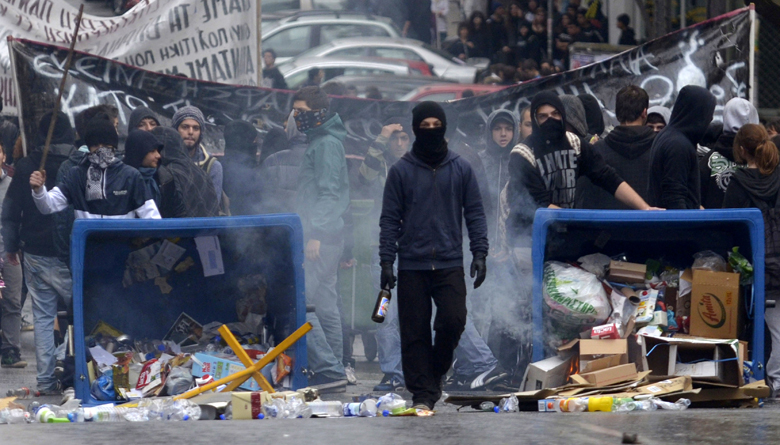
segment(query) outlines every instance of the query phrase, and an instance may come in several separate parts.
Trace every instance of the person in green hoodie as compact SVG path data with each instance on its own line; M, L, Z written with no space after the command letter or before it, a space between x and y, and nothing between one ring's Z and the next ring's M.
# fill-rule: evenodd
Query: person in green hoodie
M310 385L319 387L322 392L346 391L346 376L343 364L343 337L336 285L339 262L344 248L344 215L350 203L348 177L345 153L343 144L347 131L338 114L330 112L328 96L317 86L301 88L293 98L294 119L298 130L307 136L309 144L304 154L298 178L297 209L303 224L305 244L306 295L307 303L315 305L315 314L306 314L314 329L307 337L309 367L313 375L309 381Z

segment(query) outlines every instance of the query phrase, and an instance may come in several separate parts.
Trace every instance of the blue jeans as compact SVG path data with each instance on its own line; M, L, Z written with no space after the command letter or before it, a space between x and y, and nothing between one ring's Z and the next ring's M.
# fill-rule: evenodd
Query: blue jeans
M343 363L343 336L341 318L339 307L339 295L337 291L337 275L340 259L343 249L343 241L336 244L320 244L320 259L316 261L306 260L304 264L305 276L305 290L307 304L315 306L315 313L307 313L307 320L312 324L313 328L307 336L307 350L310 370L316 374L320 374L329 378L340 379L346 378Z
M2 290L2 300L0 300L0 307L2 307L2 316L0 319L0 325L2 344L0 348L3 352L10 349L14 349L19 353L21 349L21 340L20 342L22 300L21 296L22 282L22 268L20 264L15 266L6 261L3 267L3 278L5 282L6 288ZM5 252L0 254L5 259Z
M72 296L72 283L70 271L67 267L59 258L40 256L24 253L24 272L29 292L32 299L34 322L37 369L37 388L41 391L50 391L57 388L57 381L54 375L56 360L56 349L54 339L54 324L60 298L69 308Z

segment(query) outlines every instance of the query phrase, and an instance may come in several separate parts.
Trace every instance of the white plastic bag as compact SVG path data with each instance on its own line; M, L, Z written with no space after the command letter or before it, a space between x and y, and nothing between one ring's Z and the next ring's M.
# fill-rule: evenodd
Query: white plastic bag
M601 283L596 276L589 272L560 262L551 261L544 264L543 293L544 301L550 317L561 326L579 332L605 323L611 313L611 306L607 295Z

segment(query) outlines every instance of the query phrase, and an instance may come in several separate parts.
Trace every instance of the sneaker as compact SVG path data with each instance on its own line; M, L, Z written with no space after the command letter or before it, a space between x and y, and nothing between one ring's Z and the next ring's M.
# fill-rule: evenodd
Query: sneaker
M14 349L9 349L4 351L0 360L0 367L5 368L24 368L27 366L27 362L22 360L18 351Z
M384 379L377 385L373 389L373 391L386 393L389 392L401 392L405 391L405 385L402 380L395 376L388 378L390 376L386 375Z
M331 378L321 375L315 375L309 379L309 387L317 389L320 394L335 393L346 392L346 387L348 383L347 379L335 378Z
M351 385L355 385L357 384L357 380L355 370L352 366L348 365L346 366L345 367L345 372L348 384Z
M454 382L447 386L446 389L454 391L465 391L486 390L488 386L497 384L506 379L509 375L502 367L497 366L491 370L471 376L460 378L456 378Z
M24 332L34 331L34 326L31 322L27 321L26 317L22 315L21 320L21 331Z
M411 408L417 410L422 410L431 411L433 410L433 406L429 406L428 404L422 403L416 403L418 404L414 404Z
M62 393L62 399L60 403L60 405L64 405L65 404L69 401L75 399L75 389L71 387L65 389Z

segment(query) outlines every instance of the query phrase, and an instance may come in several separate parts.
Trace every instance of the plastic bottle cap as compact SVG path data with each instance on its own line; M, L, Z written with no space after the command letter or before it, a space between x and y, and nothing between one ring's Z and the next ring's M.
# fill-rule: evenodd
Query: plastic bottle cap
M157 347L158 350L162 352L163 351L165 351L165 347L166 348L164 344L159 344Z
M257 417L257 418L261 420L265 418L265 415L263 413L259 413Z
M190 416L185 414L183 417L183 420L186 421L190 419Z
M220 420L226 420L225 417L225 416L226 415L222 414L219 416Z
M75 415L72 413L68 413L67 416L68 420L73 423L75 423Z
M383 417L388 417L390 414L391 413L387 410L383 410L382 413Z
M495 413L499 413L500 411L499 407L497 406L493 408L493 410Z

